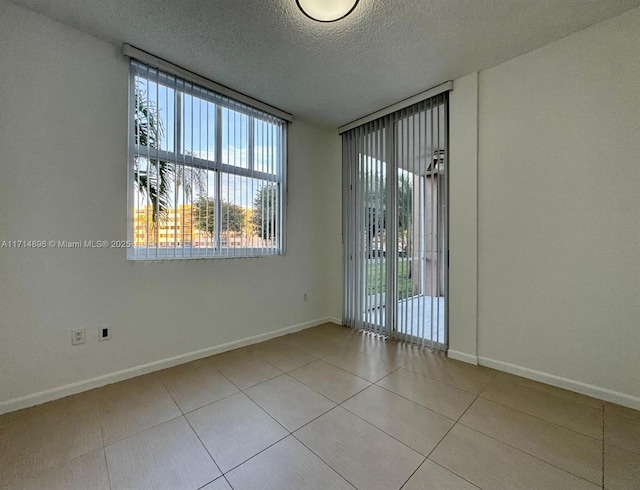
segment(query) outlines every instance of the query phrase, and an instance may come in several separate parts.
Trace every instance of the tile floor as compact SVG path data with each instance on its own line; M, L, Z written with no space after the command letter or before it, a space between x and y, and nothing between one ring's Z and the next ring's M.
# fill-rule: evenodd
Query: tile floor
M451 360L440 354L329 324L154 373L28 409L0 416L0 489L170 489L354 489L592 489L625 490L640 489L640 412L496 371Z

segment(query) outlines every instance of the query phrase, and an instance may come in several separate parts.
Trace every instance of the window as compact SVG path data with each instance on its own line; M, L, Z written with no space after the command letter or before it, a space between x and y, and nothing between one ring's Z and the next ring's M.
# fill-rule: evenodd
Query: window
M275 116L132 59L130 94L129 230L132 246L129 250L129 259L141 260L228 257L251 257L284 253L284 237L286 182L286 121Z

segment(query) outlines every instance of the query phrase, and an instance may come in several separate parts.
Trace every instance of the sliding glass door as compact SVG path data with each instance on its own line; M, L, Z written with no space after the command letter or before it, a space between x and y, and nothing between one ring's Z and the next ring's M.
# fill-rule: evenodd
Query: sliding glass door
M447 241L447 97L446 93L343 133L345 272L345 323L354 327L439 348L447 347L446 319Z
M384 334L386 330L388 312L386 308L388 294L387 287L387 220L388 198L386 177L388 164L385 157L387 132L379 121L369 125L357 128L350 133L352 137L343 140L343 156L346 163L343 167L344 199L343 225L349 248L348 273L344 276L345 290L354 292L345 296L345 312L349 319L347 324L377 333Z

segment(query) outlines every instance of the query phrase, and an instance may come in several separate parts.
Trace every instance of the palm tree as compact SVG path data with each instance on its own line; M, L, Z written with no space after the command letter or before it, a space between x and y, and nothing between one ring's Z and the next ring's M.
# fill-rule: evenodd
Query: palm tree
M196 194L201 195L206 187L206 170L201 168L192 167L185 165L177 165L175 169L176 192L180 187L184 187L184 193L185 201L190 202L192 197L194 197ZM186 152L187 156L190 152Z
M152 224L156 226L158 218L165 216L171 203L171 182L175 172L174 165L168 161L136 154L134 158L134 180L137 190L151 202L152 208ZM148 98L146 92L136 86L135 93L135 103L134 126L135 138L138 145L152 149L158 149L164 135L164 130L162 122L158 115L157 107ZM147 165L140 164L143 158L148 161Z

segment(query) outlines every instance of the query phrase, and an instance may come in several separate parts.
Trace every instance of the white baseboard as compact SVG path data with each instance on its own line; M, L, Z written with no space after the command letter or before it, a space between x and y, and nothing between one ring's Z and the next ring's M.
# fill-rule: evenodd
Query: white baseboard
M562 377L512 364L484 357L478 356L478 364L523 377L572 391L596 398L628 407L636 410L640 410L640 397L637 397Z
M447 353L447 357L464 362L475 365L479 364L478 363L478 357L474 355L469 354L454 350L448 349Z
M207 348L133 367L119 371L72 383L36 393L0 402L0 414L6 413L40 404L117 382L195 360L271 339L320 325L329 322L341 324L342 321L332 317L327 317L306 322L265 333Z
M327 317L326 320L326 322L331 322L342 326L343 324L343 320L339 318L335 317Z

